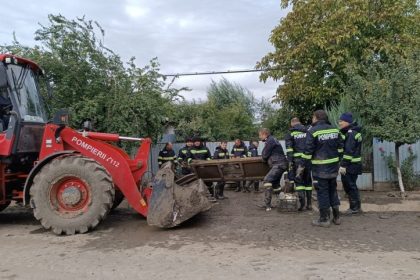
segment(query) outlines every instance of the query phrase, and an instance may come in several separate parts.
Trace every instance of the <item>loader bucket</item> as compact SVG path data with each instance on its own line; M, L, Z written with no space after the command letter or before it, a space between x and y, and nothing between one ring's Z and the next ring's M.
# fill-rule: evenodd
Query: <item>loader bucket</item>
M149 225L165 228L169 228L174 227L191 218L201 212L209 210L212 205L207 198L208 192L207 188L201 179L186 180L182 185L178 185L175 181L175 174L170 163L168 163L161 169L157 173L152 183L153 191L149 203L147 221Z

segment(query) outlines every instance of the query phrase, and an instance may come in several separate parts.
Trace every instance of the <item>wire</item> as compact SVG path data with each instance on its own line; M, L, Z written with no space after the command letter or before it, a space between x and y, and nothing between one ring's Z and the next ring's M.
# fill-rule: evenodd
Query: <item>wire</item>
M190 76L209 75L228 74L244 73L253 72L260 72L272 70L277 70L275 69L245 69L241 70L237 70L219 71L203 72L187 73L167 74L162 76L169 77Z

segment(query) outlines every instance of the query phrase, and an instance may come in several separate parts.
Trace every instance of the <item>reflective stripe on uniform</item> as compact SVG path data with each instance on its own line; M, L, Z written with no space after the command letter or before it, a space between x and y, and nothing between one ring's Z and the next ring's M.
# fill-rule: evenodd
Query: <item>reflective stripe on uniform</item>
M266 182L262 185L265 187L272 187L272 183L268 182Z
M312 155L302 154L302 158L305 159L306 159L310 160L312 157Z
M306 187L304 186L296 186L295 189L297 191L301 191L305 190Z
M289 152L293 152L293 148L287 148L286 151Z
M209 151L205 150L191 150L190 152L193 154L199 154L206 153Z
M355 135L355 140L358 140L359 142L362 141L362 136L360 132Z
M339 149L338 150L339 153L343 153L344 150L341 148Z
M169 160L173 160L176 158L174 157L159 157L159 159L167 161Z
M348 160L354 163L359 162L361 162L361 157L353 157L349 155L344 155L343 158L344 159Z
M292 131L294 132L291 132L292 137L293 136L303 134L306 132L296 131Z
M299 157L303 156L303 153L294 153L293 156L295 157Z
M322 160L312 160L312 164L320 165L325 164L327 164L339 162L339 158L337 157L335 158L328 159Z
M305 189L306 191L310 191L313 190L313 186L306 186Z
M337 129L327 129L325 130L320 130L316 131L313 133L313 137L316 137L323 134L334 133L339 133L339 130Z

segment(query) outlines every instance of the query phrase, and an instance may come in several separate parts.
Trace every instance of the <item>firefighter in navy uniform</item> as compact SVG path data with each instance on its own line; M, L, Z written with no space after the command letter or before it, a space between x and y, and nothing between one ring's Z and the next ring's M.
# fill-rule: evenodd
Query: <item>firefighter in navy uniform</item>
M309 166L305 168L301 177L297 178L295 177L296 171L299 165L303 165L302 155L303 155L305 147L306 137L307 128L302 124L298 118L293 118L291 121L291 127L285 138L285 142L286 146L287 156L289 163L289 180L294 182L296 191L298 195L300 206L298 211L303 211L306 203L306 210L312 210L312 182L310 170Z
M167 142L169 143L166 143L164 148L163 150L159 152L158 158L158 162L159 168L162 167L163 164L167 162L173 162L176 160L176 156L174 150L173 151L173 146L171 142Z
M264 206L267 212L271 211L272 205L271 203L273 191L280 188L280 181L283 174L287 169L287 160L282 147L278 140L273 136L267 128L263 128L259 130L259 139L266 143L262 152L262 157L263 161L268 163L270 170L266 175L263 181L266 189L265 192Z
M340 202L337 192L337 183L336 179L338 175L340 156L339 152L342 148L343 143L338 129L332 126L329 122L326 112L322 110L318 110L314 112L312 119L312 127L308 130L306 139L304 155L302 155L305 165L300 165L297 170L296 175L297 178L301 177L305 168L311 164L311 169L314 182L313 183L317 191L317 196L320 214L320 218L311 222L314 226L330 227L330 210L332 207L333 215L333 223L337 225L341 224L339 209Z
M201 138L199 137L195 137L191 140L193 140L193 145L191 149L190 150L190 156L188 160L188 164L189 163L194 160L211 160L211 155L210 151L203 143ZM205 182L206 186L207 186L211 196L210 200L214 202L215 201L215 197L216 195L213 190L212 183L210 182Z
M192 138L186 138L186 145L178 151L178 161L181 165L181 174L183 175L187 175L191 173L191 169L189 168L188 163L189 158L191 158L190 151L193 145L193 143Z
M258 150L259 142L257 141L252 141L248 148L248 152L247 156L250 157L259 157ZM245 190L249 192L250 191L250 187L252 184L254 188L254 192L259 192L259 181L247 181L245 186Z
M358 175L362 174L362 165L361 156L362 142L361 127L356 124L358 123L353 123L353 118L352 113L348 112L342 114L339 121L340 131L344 140L343 154L340 166L339 173L341 174L341 178L344 190L348 196L350 207L344 214L347 215L359 214L361 211L361 203L359 191L356 183Z
M233 147L231 151L231 158L243 158L247 157L247 149L245 143L240 139L236 139ZM242 188L245 193L247 191L245 187L246 182L244 181L237 183L237 188L236 186L235 192L240 192Z
M229 159L230 157L229 151L228 151L227 147L227 143L226 141L222 141L218 147L216 147L216 149L214 153L213 159L217 160L218 159ZM215 198L218 199L223 199L228 198L224 196L224 192L225 182L218 182L216 185L215 190L216 188L216 193Z

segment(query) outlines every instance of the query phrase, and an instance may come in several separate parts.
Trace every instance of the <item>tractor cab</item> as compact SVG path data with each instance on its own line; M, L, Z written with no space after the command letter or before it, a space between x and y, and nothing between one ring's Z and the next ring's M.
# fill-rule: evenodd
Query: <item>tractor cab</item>
M39 89L38 79L42 72L41 68L32 61L11 55L7 54L0 54L0 158L9 157L18 155L19 158L26 155L30 157L30 155L36 156L39 152L42 139L43 131L47 119Z

